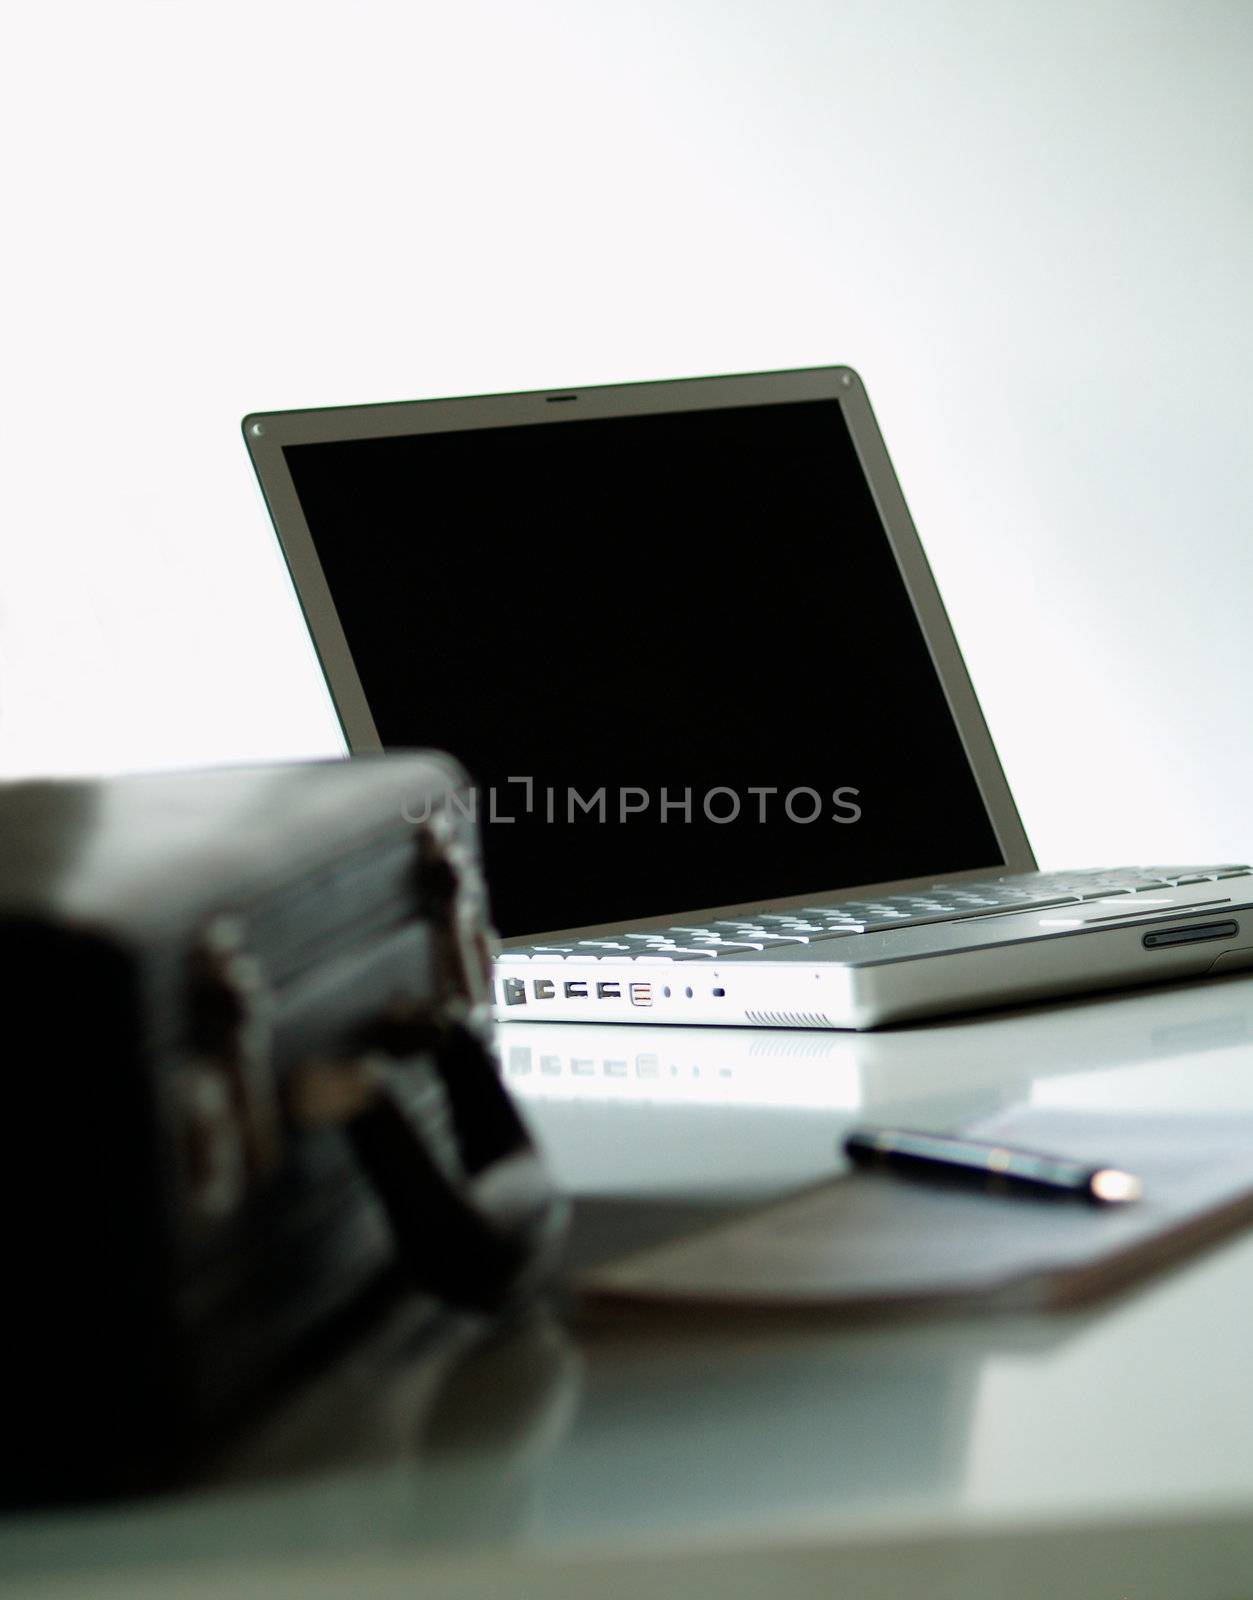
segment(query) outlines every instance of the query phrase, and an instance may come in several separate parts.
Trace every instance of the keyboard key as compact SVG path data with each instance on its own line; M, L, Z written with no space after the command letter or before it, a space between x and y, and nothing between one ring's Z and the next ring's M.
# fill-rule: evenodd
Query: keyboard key
M726 939L722 940L701 941L695 948L723 950L741 950L750 949L759 951L765 948L764 944L759 942Z

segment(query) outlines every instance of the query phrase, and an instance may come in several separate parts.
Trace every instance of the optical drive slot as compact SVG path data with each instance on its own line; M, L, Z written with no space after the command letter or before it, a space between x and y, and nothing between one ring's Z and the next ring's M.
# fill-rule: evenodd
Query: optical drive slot
M1233 919L1158 930L1146 933L1142 941L1144 947L1150 949L1187 944L1232 937L1239 932L1238 923Z

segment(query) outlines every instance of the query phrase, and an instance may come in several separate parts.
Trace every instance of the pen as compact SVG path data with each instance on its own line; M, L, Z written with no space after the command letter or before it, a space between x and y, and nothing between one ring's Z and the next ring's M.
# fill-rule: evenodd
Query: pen
M890 1170L966 1182L995 1191L1005 1190L1084 1199L1097 1204L1120 1204L1138 1200L1143 1192L1140 1179L1118 1168L1044 1154L990 1141L896 1129L862 1129L851 1132L844 1141L844 1151L857 1166L884 1166Z

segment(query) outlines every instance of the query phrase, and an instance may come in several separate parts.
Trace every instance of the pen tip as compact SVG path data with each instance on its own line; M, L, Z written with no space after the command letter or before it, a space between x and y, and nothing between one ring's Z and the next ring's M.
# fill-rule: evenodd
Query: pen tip
M1124 1203L1138 1200L1143 1193L1141 1181L1131 1174L1117 1169L1101 1169L1094 1173L1090 1181L1090 1191L1095 1199L1108 1203Z

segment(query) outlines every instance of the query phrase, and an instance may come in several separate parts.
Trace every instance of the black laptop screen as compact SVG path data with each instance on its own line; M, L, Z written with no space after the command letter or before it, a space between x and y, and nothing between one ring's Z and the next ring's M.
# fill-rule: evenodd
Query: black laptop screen
M828 400L287 446L285 457L381 739L386 747L438 747L455 754L473 774L496 923L508 936L996 865L1002 856L839 406Z

